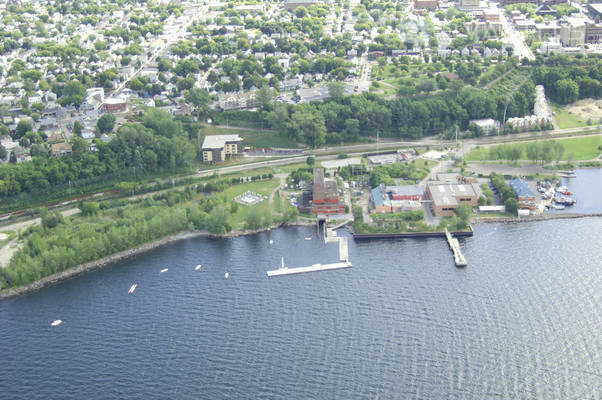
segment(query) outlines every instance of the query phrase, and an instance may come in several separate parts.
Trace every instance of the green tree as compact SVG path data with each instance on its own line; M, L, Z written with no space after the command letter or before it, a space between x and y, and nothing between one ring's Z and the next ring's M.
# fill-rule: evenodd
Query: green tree
M257 101L262 109L266 109L271 102L274 96L274 90L267 86L264 86L257 90L257 91L255 95Z
M86 89L84 85L80 82L75 80L71 80L73 81L68 82L62 90L61 97L59 100L60 104L64 106L67 105L74 105L79 106L85 98L86 93Z
M1 143L0 146L0 160L5 160L7 155L7 152L5 148Z
M73 123L73 127L72 130L74 135L81 136L81 135L83 128L83 124L78 120L77 120Z
M107 133L111 132L114 128L116 120L116 117L112 114L108 113L103 115L98 119L97 124L97 128L99 132L103 133Z
M245 221L245 225L246 229L250 229L254 230L260 228L262 224L262 216L258 208L256 207L252 207L249 211L248 213Z
M197 88L190 88L185 94L185 98L188 103L192 104L196 109L197 119L201 113L201 109L203 114L205 113L208 105L210 101L210 95L206 90Z
M306 162L309 167L313 168L315 164L315 158L313 156L309 156L308 158L307 156Z
M557 100L560 104L567 104L571 103L575 101L579 98L579 87L577 83L571 79L566 79L558 80L555 84L555 89Z
M506 212L511 214L513 215L517 215L518 213L518 201L514 198L507 198L504 203L505 204Z
M339 100L344 96L345 92L345 84L346 83L333 81L334 82L329 82L327 86L329 91L330 97L335 100Z
M27 132L32 131L33 131L33 126L30 120L26 119L21 119L17 125L16 130L16 134L15 139L19 139L24 136Z
M80 207L82 215L86 216L95 215L100 211L100 207L98 202L90 201L86 201L88 202L82 202L81 206Z

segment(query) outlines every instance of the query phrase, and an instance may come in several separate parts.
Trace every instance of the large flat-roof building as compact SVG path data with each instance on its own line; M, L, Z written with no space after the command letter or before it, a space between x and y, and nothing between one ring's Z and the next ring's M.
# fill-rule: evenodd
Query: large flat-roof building
M333 179L325 179L323 168L314 168L313 194L311 212L314 214L344 214L346 211L344 201L341 201L337 186L337 182Z
M224 161L228 158L234 157L242 152L242 147L243 139L237 135L211 135L205 137L201 148L202 154L203 162L212 163L220 162Z
M455 184L431 182L427 184L427 192L432 204L433 212L438 216L452 216L460 204L468 204L475 207L478 203L478 199L482 192L477 183Z

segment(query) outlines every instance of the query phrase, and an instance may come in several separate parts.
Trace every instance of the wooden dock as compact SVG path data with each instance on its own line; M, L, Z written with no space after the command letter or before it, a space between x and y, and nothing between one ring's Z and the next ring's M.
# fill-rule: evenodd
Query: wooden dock
M450 248L453 253L455 263L457 267L463 267L467 266L467 262L464 256L461 251L459 243L457 239L452 237L452 236L446 228L445 232L448 243Z

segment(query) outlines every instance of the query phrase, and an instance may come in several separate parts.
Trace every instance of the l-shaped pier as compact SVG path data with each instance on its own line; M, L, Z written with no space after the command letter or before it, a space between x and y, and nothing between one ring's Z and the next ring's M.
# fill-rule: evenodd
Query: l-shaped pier
M324 232L324 239L326 243L338 242L339 246L339 263L323 264L314 264L310 266L290 268L283 266L281 268L267 271L268 278L269 277L304 273L309 272L313 272L340 269L353 267L350 261L349 263L348 246L348 237L338 237L334 230L326 228Z

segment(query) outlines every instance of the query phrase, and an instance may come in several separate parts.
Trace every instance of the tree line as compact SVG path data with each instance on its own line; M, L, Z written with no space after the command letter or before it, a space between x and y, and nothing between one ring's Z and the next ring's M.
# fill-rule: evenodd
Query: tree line
M168 112L152 109L141 118L140 122L129 122L120 126L114 138L109 143L95 140L95 149L91 150L87 142L78 137L71 139L72 154L59 157L51 157L47 155L36 157L30 162L0 165L0 199L23 194L35 194L52 187L66 184L79 180L93 179L131 169L138 176L164 171L171 172L191 169L196 155L195 146L189 139L180 122L175 120Z
M303 142L312 147L318 147L324 144L335 144L356 141L362 136L376 136L377 132L383 137L404 138L416 138L443 133L457 126L463 130L467 128L471 119L490 118L502 121L504 117L523 116L531 113L534 101L534 81L528 81L509 98L506 94L493 92L471 87L452 87L433 95L387 100L370 93L332 98L326 101L308 104L290 105L279 103L270 104L264 112L264 118L267 125L292 139Z
M101 202L83 201L79 205L83 215L65 219L59 212L52 213L42 210L42 224L30 227L20 235L25 241L23 248L17 251L6 268L0 268L0 286L4 288L21 286L80 264L92 261L179 232L205 229L214 234L223 234L232 230L232 215L240 212L239 205L220 192L241 181L236 178L188 186L179 192L175 190L140 199L112 199ZM282 216L274 217L270 214L261 214L251 208L244 226L255 229L276 222L293 221L299 213L293 207L289 207ZM202 192L206 194L196 200Z

